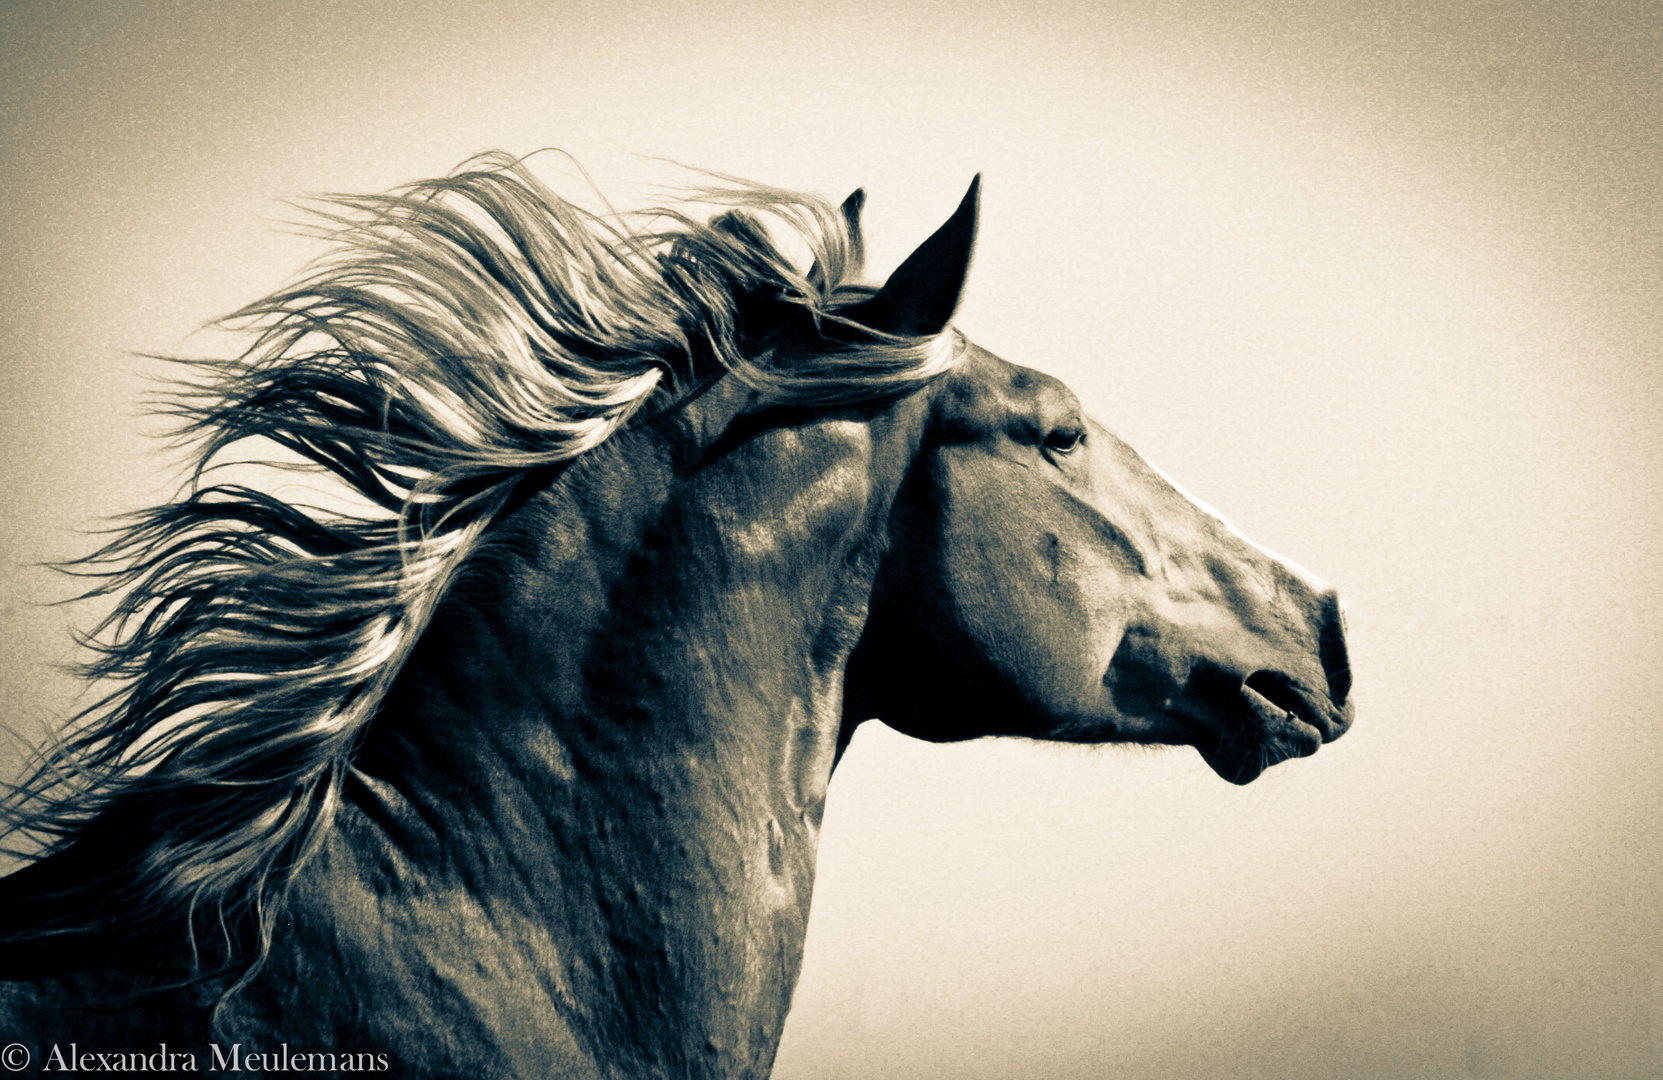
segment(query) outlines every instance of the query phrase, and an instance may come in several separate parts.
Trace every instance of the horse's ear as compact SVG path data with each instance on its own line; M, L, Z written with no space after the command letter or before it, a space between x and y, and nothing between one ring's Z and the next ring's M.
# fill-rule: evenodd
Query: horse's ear
M841 208L846 224L850 240L849 260L852 267L856 272L864 263L864 243L860 220L860 216L867 195L863 188L857 188L842 204Z
M864 246L859 217L866 197L864 189L858 188L840 205L850 243L844 275L845 279L857 275L864 262ZM825 270L817 260L808 271L808 282L817 289L825 285Z
M875 297L839 311L840 315L876 330L899 335L934 335L945 328L957 306L971 260L978 223L980 174L976 175L955 213L899 266ZM844 205L845 215L853 224L865 194L859 190Z

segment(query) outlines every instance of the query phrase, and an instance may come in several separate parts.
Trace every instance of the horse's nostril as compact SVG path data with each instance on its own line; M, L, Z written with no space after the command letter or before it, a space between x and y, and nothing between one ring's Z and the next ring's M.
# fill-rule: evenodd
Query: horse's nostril
M1312 691L1301 689L1302 684L1284 673L1272 670L1261 670L1251 673L1241 684L1241 691L1251 704L1255 698L1261 700L1267 708L1281 711L1318 729L1324 742L1332 741L1345 731L1350 722L1342 715L1335 715L1307 696Z
M1330 699L1337 706L1344 706L1352 684L1352 678L1345 636L1345 619L1337 593L1331 591L1323 598L1322 621L1318 631L1318 654L1327 680Z
M1280 710L1296 715L1305 720L1315 722L1312 708L1295 688L1291 679L1283 673L1270 670L1261 670L1253 673L1244 680L1242 685L1252 690Z

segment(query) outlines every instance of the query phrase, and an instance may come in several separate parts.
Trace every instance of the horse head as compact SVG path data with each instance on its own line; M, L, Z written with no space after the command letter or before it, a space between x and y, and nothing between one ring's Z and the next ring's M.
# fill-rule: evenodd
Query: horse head
M923 436L889 521L889 550L877 576L868 624L848 667L844 743L859 721L876 716L904 733L939 742L999 734L1055 740L1193 745L1222 778L1244 785L1281 760L1308 755L1349 728L1353 715L1342 609L1336 593L1299 567L1257 546L1212 510L1193 499L1083 410L1076 396L1059 381L966 343L967 357L931 387ZM956 214L899 269L876 297L852 312L880 329L924 333L945 329L961 290L974 237L978 186L974 184Z

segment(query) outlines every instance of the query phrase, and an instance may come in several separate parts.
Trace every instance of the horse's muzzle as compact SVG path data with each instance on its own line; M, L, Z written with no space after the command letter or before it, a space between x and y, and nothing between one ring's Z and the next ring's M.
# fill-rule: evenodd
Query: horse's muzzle
M1350 728L1356 712L1350 697L1352 680L1346 643L1343 610L1336 594L1328 589L1320 598L1317 632L1317 654L1325 685L1318 687L1275 668L1256 670L1232 686L1226 685L1227 674L1217 669L1201 675L1196 688L1221 706L1222 721L1214 745L1197 744L1202 756L1220 776L1236 784L1248 784L1268 768L1287 759L1314 754L1321 744L1336 740Z

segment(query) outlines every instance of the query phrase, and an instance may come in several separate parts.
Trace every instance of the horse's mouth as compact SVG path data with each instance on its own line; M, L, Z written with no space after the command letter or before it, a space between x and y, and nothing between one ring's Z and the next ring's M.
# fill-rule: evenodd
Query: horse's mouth
M1261 669L1240 681L1232 700L1217 700L1217 725L1195 744L1204 759L1223 778L1240 786L1251 782L1268 768L1288 759L1313 755L1322 743L1337 737L1346 727L1346 717L1320 702L1297 681L1279 672Z

